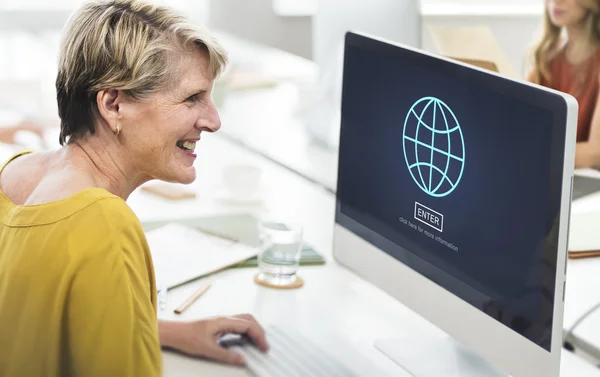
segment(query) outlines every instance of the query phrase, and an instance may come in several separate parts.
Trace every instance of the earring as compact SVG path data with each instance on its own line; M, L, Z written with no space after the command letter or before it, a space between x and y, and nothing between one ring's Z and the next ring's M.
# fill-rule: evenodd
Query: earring
M116 130L113 130L114 135L118 136L120 132L121 128L120 129L120 125L117 125Z

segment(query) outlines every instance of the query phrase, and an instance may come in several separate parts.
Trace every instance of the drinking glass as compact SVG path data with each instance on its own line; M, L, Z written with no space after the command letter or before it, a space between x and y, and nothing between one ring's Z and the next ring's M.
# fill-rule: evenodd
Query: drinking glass
M298 278L296 274L299 266L303 234L302 228L295 224L278 221L267 220L259 223L258 228L260 240L258 258L259 273L257 279L269 285L284 287L295 284Z

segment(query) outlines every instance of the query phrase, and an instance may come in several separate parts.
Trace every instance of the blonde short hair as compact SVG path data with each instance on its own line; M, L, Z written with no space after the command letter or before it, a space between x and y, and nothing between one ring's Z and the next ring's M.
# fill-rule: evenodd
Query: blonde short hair
M61 121L60 142L62 146L68 140L75 140L89 133L94 134L98 112L96 97L99 90L114 89L122 90L129 96L140 99L147 97L156 91L165 88L176 80L174 59L195 47L208 53L210 71L215 79L219 76L228 61L226 52L208 30L193 24L171 9L167 7L135 0L94 0L85 4L75 12L67 24L60 51L56 84L58 108Z

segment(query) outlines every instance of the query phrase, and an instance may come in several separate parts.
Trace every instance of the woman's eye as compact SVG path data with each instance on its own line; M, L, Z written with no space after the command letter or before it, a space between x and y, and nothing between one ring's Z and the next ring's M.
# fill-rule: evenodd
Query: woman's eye
M192 95L185 100L188 102L195 102L200 100L202 95L202 91L201 93L197 93L193 95Z

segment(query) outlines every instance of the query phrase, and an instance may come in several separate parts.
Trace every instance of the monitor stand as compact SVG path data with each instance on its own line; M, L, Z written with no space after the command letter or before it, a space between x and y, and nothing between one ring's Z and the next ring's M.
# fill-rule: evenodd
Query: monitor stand
M415 377L511 377L504 373L499 371L485 360L457 342L449 336L445 335L444 337L435 339L413 338L402 339L398 338L384 339L376 341L374 347Z

